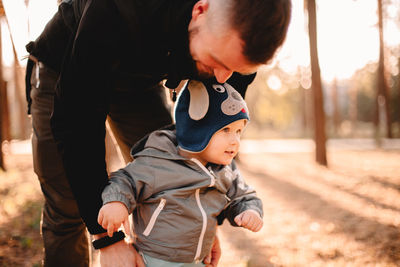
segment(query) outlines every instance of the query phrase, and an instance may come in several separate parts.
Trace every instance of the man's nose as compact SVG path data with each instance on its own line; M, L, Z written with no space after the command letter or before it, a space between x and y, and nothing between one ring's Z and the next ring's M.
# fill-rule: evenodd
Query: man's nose
M218 68L219 69L214 69L214 74L216 78L219 83L224 83L230 78L233 73L232 71Z

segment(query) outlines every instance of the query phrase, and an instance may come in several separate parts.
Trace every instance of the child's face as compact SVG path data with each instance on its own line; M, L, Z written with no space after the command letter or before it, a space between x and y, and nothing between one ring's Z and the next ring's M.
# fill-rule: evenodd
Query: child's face
M209 163L213 163L217 164L226 165L230 164L232 160L237 154L239 150L240 145L240 141L241 135L246 123L246 119L242 119L231 123L215 133L212 137L206 149L201 152L197 154L198 159L204 164Z

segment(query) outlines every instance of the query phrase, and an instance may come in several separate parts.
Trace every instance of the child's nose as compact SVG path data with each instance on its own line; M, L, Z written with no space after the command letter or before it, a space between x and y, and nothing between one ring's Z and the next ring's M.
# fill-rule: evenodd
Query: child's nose
M231 144L236 145L240 143L240 135L236 134L232 134L231 139Z

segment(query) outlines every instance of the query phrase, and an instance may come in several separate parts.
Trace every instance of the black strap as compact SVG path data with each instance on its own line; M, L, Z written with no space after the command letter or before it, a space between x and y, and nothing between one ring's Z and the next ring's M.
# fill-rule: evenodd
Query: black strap
M32 100L30 95L31 89L31 77L34 65L35 65L35 62L28 58L28 60L26 68L25 82L25 86L27 105L27 114L31 114L31 106Z
M124 239L125 237L125 235L123 231L117 231L119 232L114 232L112 237L109 237L108 235L101 238L93 241L92 243L94 248L96 249L100 249L116 243Z

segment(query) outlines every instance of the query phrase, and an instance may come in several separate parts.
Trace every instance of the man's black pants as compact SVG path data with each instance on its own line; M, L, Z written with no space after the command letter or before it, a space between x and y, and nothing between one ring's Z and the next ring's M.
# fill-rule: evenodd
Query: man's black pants
M43 209L41 229L45 252L44 266L51 267L73 266L77 267L89 266L90 261L87 234L86 228L79 214L77 206L67 180L60 156L53 138L50 126L50 118L53 107L54 90L58 74L41 63L36 63L33 69L31 77L31 89L30 94L32 101L31 108L33 132L32 137L32 147L34 170L38 177L45 201ZM165 88L160 84L152 88L148 89L135 88L136 94L132 93L132 88L116 88L111 101L108 122L119 145L125 161L131 161L130 149L133 144L146 134L172 122L170 112L165 99Z

